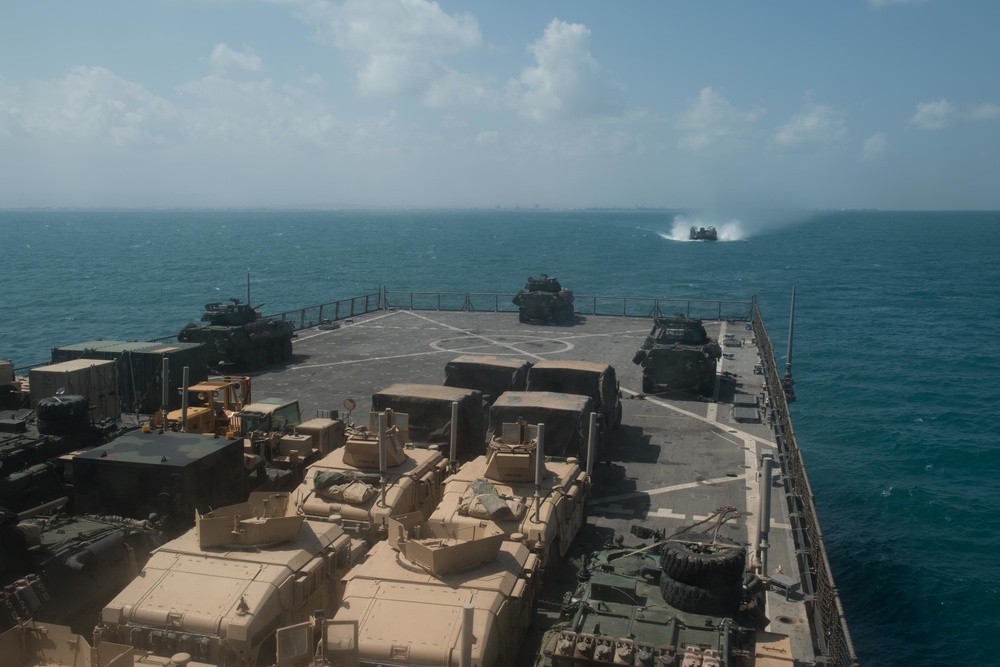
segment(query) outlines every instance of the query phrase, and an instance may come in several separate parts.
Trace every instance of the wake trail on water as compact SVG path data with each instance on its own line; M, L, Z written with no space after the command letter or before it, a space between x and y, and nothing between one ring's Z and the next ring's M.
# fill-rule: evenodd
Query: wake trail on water
M690 227L698 228L714 226L718 234L718 241L741 241L749 237L749 233L745 230L741 221L736 219L720 224L713 221L679 215L674 217L673 226L669 232L656 232L660 237L668 240L686 242L690 242Z

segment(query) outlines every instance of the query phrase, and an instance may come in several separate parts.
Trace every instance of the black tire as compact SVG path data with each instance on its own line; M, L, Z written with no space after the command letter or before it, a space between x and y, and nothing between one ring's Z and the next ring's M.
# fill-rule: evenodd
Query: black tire
M646 394L655 393L653 392L654 388L652 379L643 374L642 383L642 392Z
M523 312L519 312L519 322L522 323L527 323L527 319L524 313Z
M291 339L286 339L282 341L282 353L283 359L287 360L291 358L293 353L293 347Z
M745 569L746 551L744 547L724 538L718 538L714 543L709 535L683 535L682 537L665 543L661 555L661 567L665 575L678 582L694 586L710 588L740 583Z
M662 597L666 603L679 610L691 613L710 615L723 615L737 612L742 599L742 584L738 582L716 587L706 587L696 586L677 581L663 573L660 578L660 588Z
M637 365L641 365L647 356L648 352L643 349L639 349L632 358L632 362Z
M63 395L39 399L35 407L37 418L49 420L78 420L87 416L89 412L89 398L79 395Z

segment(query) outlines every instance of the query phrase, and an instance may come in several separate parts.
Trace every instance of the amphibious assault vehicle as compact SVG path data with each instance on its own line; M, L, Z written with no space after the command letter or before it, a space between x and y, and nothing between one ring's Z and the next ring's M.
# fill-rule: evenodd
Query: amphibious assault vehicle
M344 530L370 542L385 539L387 518L417 511L426 519L441 500L443 481L448 472L448 459L436 448L417 448L407 443L406 415L389 411L371 413L369 428L352 427L349 431L346 444L309 466L303 482L292 495L289 512L313 519L339 524Z
M195 661L221 665L269 665L274 663L275 628L305 621L317 609L337 608L340 598L339 581L362 553L339 526L287 515L288 494L253 493L248 502L221 508L197 517L194 529L154 551L139 577L104 607L101 617L103 637L167 659L185 652Z
M523 543L540 556L543 565L562 558L584 522L585 506L590 494L590 478L577 459L545 456L545 429L521 421L502 425L502 434L491 441L487 454L463 465L445 484L444 497L427 522L461 526L474 526L485 520L493 521L509 538Z
M202 324L188 323L177 336L180 342L205 344L208 354L208 363L212 366L223 364L234 365L249 369L257 368L266 364L290 359L292 352L292 340L296 327L290 322L263 317L259 310L260 306L252 307L233 298L230 304L218 303L206 304L201 320Z
M518 291L512 299L513 303L519 307L519 321L523 323L538 323L559 324L566 323L572 320L574 316L574 297L572 291L563 288L557 279L542 273L542 278L528 277L524 289Z
M0 630L10 628L21 622L33 620L71 625L77 632L89 632L97 621L102 607L127 585L138 573L150 552L161 543L158 527L147 521L138 521L116 516L69 516L59 513L26 517L18 524L18 516L7 510L0 509Z
M633 362L642 367L642 392L647 393L669 390L691 392L709 396L713 395L716 376L716 365L723 352L717 340L709 337L700 319L680 317L654 318L652 329L633 358Z

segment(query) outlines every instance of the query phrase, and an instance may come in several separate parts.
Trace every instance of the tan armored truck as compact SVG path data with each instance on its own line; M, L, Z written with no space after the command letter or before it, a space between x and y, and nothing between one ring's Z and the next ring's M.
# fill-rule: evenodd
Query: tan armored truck
M408 443L407 415L387 410L371 413L368 427L350 427L345 447L331 452L308 468L303 482L293 493L289 511L309 518L338 524L345 530L369 542L385 539L387 518L416 511L426 519L441 500L443 481L448 474L449 461L436 447L418 448Z
M590 491L590 478L576 458L545 457L545 426L521 422L503 424L500 434L490 442L487 454L463 465L446 483L443 499L427 523L474 527L486 520L493 521L509 538L523 543L540 556L543 565L559 560L565 553L584 522L585 507Z
M101 617L103 638L166 658L185 652L195 661L221 665L270 665L275 661L274 640L276 627L305 621L314 610L337 607L340 599L339 581L364 550L336 525L288 515L288 494L254 493L247 502L197 516L195 528L153 552L141 575L104 607Z
M420 515L390 520L390 540L374 545L366 560L346 575L343 602L334 616L334 622L357 625L357 662L349 663L369 667L380 665L512 667L531 620L539 583L539 558L524 545L506 539L501 528L489 520L463 527L414 523ZM278 654L289 655L284 646Z

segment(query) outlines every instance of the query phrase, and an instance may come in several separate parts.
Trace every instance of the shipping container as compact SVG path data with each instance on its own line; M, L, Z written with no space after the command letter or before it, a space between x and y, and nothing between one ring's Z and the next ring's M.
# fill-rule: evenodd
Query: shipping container
M120 417L118 379L114 360L78 359L46 366L29 369L30 401L32 406L36 405L40 399L64 394L69 395L82 395L90 401L90 415L91 419L116 418Z
M206 347L199 343L97 340L53 349L51 362L58 363L82 358L112 360L116 361L121 412L150 414L161 408L163 391L160 377L164 358L169 359L168 397L170 409L181 408L180 389L182 385L184 366L189 367L189 384L207 380L209 373Z

